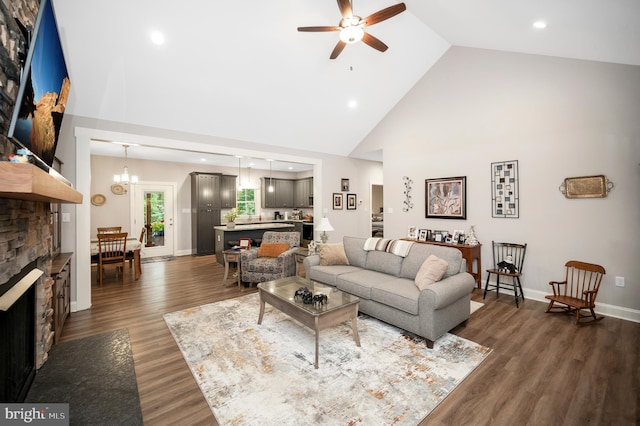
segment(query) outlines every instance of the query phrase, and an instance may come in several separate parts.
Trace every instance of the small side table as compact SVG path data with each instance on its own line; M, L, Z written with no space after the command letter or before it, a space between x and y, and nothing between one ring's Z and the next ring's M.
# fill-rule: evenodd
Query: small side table
M234 261L237 265L237 285L240 286L241 284L241 254L240 250L227 249L223 251L224 269L223 286L226 287L229 270L229 263Z
M305 258L310 254L308 249L303 247L301 247L294 253L296 264L296 276L299 276L300 265L302 265L304 261Z

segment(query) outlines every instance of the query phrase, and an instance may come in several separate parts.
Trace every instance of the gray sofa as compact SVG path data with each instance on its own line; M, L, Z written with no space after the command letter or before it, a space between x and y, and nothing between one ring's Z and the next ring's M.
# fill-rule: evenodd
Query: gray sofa
M385 251L364 251L365 238L343 237L343 244L349 265L320 265L320 256L316 254L305 257L304 264L307 278L315 281L334 286L340 290L357 296L360 300L359 311L426 338L428 347L432 348L436 339L469 318L470 312L470 294L475 287L474 277L467 272L466 263L459 250L451 247L414 243L405 258ZM414 283L414 279L425 259L432 254L448 262L448 267L443 278L421 290Z

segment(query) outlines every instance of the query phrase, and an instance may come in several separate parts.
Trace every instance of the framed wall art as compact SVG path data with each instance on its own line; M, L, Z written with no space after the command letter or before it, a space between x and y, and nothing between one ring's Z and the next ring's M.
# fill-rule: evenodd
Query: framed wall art
M349 179L345 178L342 178L341 181L341 191L346 192L350 191L349 190Z
M349 210L356 210L357 206L357 198L356 194L347 194L346 199L346 209Z
M492 175L491 179L492 191L492 217L499 218L519 218L519 195L518 172L518 160L495 162L491 164L491 171Z
M457 219L466 219L466 176L458 177L431 179L425 179L426 218L432 218Z
M336 210L342 210L343 208L343 194L341 193L333 193L333 209Z

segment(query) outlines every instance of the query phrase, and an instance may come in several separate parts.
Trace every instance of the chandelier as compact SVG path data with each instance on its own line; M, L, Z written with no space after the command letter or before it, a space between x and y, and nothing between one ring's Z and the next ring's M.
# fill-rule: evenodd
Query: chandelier
M128 149L129 145L125 144L122 146L124 147L125 157L124 155L125 161L123 171L121 174L114 174L114 182L118 183L129 184L127 183L136 184L138 181L138 175L130 175L129 172L128 165L127 167Z

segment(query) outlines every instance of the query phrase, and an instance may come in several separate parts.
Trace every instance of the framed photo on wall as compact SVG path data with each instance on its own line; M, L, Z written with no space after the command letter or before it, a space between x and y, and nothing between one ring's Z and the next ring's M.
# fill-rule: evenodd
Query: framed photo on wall
M356 210L357 206L357 198L356 194L347 194L346 199L346 209L349 210Z
M425 211L426 218L465 219L466 219L466 176L458 177L431 179L425 179Z
M349 190L349 179L345 178L342 178L341 181L341 191L346 192L350 191Z
M336 210L342 210L343 208L343 194L341 193L333 193L333 209Z

